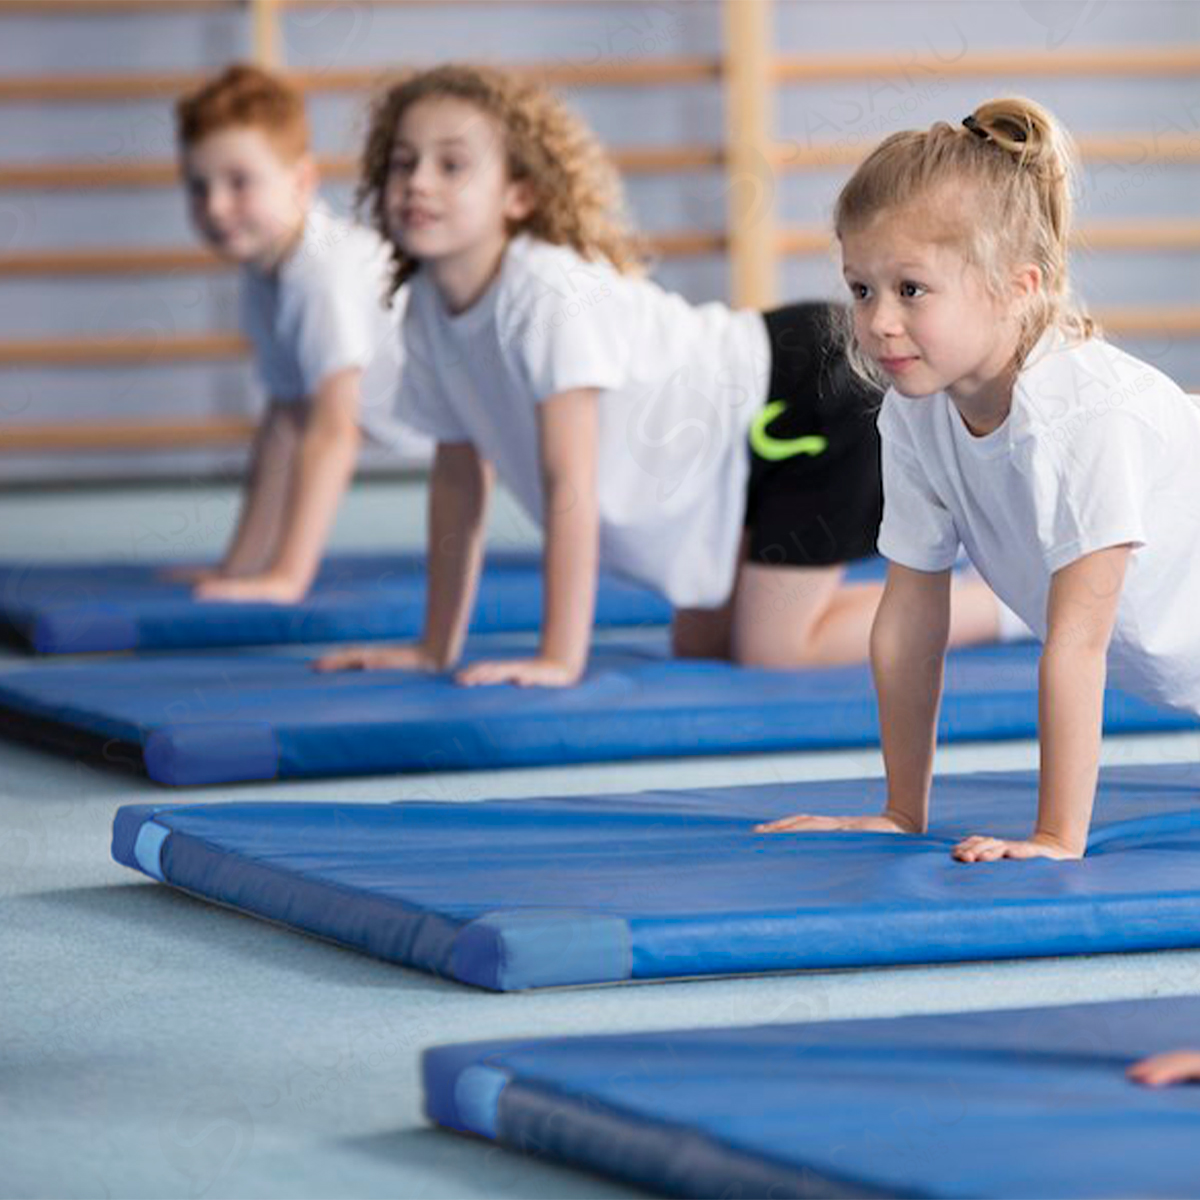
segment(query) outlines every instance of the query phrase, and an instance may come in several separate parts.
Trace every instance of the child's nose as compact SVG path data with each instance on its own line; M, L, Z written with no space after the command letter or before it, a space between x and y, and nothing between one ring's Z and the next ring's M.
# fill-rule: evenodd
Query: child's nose
M871 317L870 326L871 333L876 337L881 338L899 331L900 325L899 312L896 306L885 300L880 300L876 305Z
M205 214L209 220L219 220L223 218L229 213L231 206L231 199L225 189L211 189L207 194L204 201Z
M436 173L434 164L430 160L422 159L416 162L408 178L408 186L411 191L426 193L432 188Z

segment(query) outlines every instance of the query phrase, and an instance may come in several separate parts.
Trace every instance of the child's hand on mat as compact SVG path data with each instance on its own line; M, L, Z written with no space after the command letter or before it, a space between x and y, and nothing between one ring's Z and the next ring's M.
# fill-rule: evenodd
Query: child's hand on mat
M195 595L198 600L233 602L263 602L281 604L293 604L303 599L307 589L297 585L294 581L283 576L269 573L231 578L216 578L202 582L196 587Z
M898 819L884 814L867 816L837 817L807 814L798 814L755 826L754 832L812 832L857 831L895 833L912 833L917 831Z
M412 644L390 647L362 647L335 652L320 657L313 664L315 670L322 671L394 669L430 672L437 672L441 667L421 644Z
M1130 1067L1127 1073L1130 1078L1147 1086L1156 1087L1186 1082L1200 1082L1200 1051L1176 1051L1153 1056Z
M456 676L457 682L466 686L492 685L506 683L512 683L520 686L567 687L577 683L583 673L582 669L556 660L540 657L529 659L478 662L466 668Z
M1035 834L1033 838L1026 840L1011 840L981 835L974 835L959 842L952 851L953 857L962 862L991 862L1006 858L1017 859L1049 858L1059 860L1082 859L1083 851L1076 851L1047 835Z
M213 580L217 580L223 577L220 568L209 566L178 566L163 570L159 575L160 579L166 582L185 584L195 586Z

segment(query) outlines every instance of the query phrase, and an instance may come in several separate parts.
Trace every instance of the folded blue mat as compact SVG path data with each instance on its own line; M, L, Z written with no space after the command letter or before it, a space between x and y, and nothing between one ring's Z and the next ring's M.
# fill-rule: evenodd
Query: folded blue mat
M1140 1058L1189 1045L1200 1050L1200 999L1186 998L1031 1010L444 1046L427 1051L423 1061L426 1112L433 1122L494 1140L533 1157L569 1163L668 1195L695 1197L971 1197L1000 1199L1200 1197L1200 1086L1153 1090L1126 1080L1125 1069Z
M114 819L113 854L117 861L204 898L346 944L384 959L494 990L676 977L1192 947L1200 945L1200 766L1113 769L1104 774L1088 855L1082 862L956 863L948 853L958 839L976 831L1017 837L1029 831L1037 808L1034 773L945 777L935 782L933 830L924 837L858 833L787 835L754 833L754 823L797 811L874 812L883 807L884 782L859 780L611 796L470 803L331 804L251 803L122 807Z
M598 647L585 680L572 689L463 688L448 678L393 671L316 673L301 656L243 652L235 656L200 655L51 665L0 674L0 708L102 743L131 747L155 782L174 785L392 772L483 768L877 745L877 707L867 666L789 672L737 667L724 662L671 660L664 637L660 642ZM1031 737L1037 733L1037 645L1025 643L980 648L949 655L939 735L945 741ZM1196 728L1196 717L1159 708L1112 691L1106 696L1105 727L1109 733ZM530 647L491 646L492 655L528 654Z
M425 585L424 554L336 556L325 561L308 599L297 605L197 602L188 585L164 581L162 565L83 563L60 565L0 564L0 632L40 653L57 654L129 650L176 649L409 638L419 635L424 617ZM492 555L484 572L472 628L477 632L512 632L537 629L542 617L541 563L535 554ZM670 620L672 607L652 591L604 574L598 590L596 622L603 626L662 624Z

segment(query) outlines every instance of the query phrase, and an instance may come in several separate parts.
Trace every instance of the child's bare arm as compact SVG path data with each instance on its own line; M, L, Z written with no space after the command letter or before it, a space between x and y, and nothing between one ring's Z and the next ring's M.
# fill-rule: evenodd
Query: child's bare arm
M367 647L342 651L325 656L315 664L320 670L395 668L434 671L451 666L459 659L474 604L483 557L485 520L493 482L493 470L470 443L439 443L430 479L427 560L428 584L424 633L420 642L396 647Z
M305 597L316 574L340 500L354 472L360 441L358 427L361 369L349 367L326 378L319 387L304 421L286 480L271 481L274 491L283 493L283 507L274 546L259 571L233 579L218 579L202 585L197 593L204 599L253 601L258 600L292 603Z
M1131 550L1127 544L1090 553L1056 572L1051 580L1048 604L1048 631L1039 668L1040 779L1037 824L1031 839L1018 841L982 836L967 838L955 848L955 856L964 861L992 861L1002 858L1046 857L1071 860L1085 855L1098 771L1107 654Z
M945 652L949 633L951 572L929 573L890 563L886 585L871 633L871 660L880 712L881 740L887 774L888 800L883 815L843 819L801 814L757 827L766 832L850 829L913 833L925 831Z
M211 568L191 568L169 571L167 577L179 582L197 584L211 580L256 574L266 569L277 546L300 434L300 426L293 406L271 402L255 434L246 481L234 534L219 565Z
M1200 1052L1181 1050L1157 1055L1142 1061L1129 1068L1128 1074L1130 1078L1147 1086L1156 1087L1186 1082L1200 1082Z
M578 681L586 666L593 622L598 568L599 523L596 480L597 394L594 389L581 389L556 395L539 406L539 437L543 479L545 525L544 578L545 598L540 650L537 658L476 663L461 674L460 681L469 685L511 682L525 685L568 686Z

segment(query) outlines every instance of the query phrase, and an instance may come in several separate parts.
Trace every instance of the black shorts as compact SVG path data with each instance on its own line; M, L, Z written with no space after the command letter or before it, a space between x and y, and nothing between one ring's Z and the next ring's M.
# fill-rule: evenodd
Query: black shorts
M835 327L835 306L810 301L764 313L771 350L771 373L766 407L757 414L748 439L751 463L745 524L749 538L749 560L757 564L810 567L839 564L874 554L882 513L880 445L875 423L881 395L851 371Z

